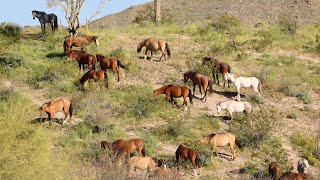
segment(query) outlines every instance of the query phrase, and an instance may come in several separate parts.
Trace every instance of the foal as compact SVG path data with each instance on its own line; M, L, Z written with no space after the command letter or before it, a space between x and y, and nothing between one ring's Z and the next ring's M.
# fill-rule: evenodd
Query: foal
M85 81L92 79L94 79L94 80L99 82L100 90L102 90L102 87L104 83L105 80L106 82L106 86L108 89L108 80L107 73L105 71L101 70L96 71L94 70L90 70L84 74L80 80L80 84L81 84L83 88ZM90 84L90 81L89 82Z
M143 47L144 47L145 45L146 49L144 60L146 60L147 56L147 53L149 49L151 52L151 59L152 57L152 52L155 51L161 50L162 54L159 60L160 62L163 56L164 56L165 61L167 61L167 54L170 58L171 55L168 43L165 40L161 39L157 39L152 37L147 39L146 39L138 44L137 49L137 53L140 53ZM166 50L166 54L165 52Z
M195 93L195 86L198 85L202 100L205 100L202 102L206 102L207 98L207 92L209 87L210 89L209 93L213 92L212 91L212 82L209 77L206 76L199 73L197 73L193 71L189 71L185 73L184 74L184 83L186 83L190 78L193 83L193 97ZM202 94L201 89L203 89L205 93L203 97L202 98Z
M76 59L79 65L79 69L81 72L81 66L82 68L82 72L84 69L84 65L87 64L89 69L91 69L95 70L96 59L94 55L86 53L85 51L80 50L73 50L68 53L68 60Z

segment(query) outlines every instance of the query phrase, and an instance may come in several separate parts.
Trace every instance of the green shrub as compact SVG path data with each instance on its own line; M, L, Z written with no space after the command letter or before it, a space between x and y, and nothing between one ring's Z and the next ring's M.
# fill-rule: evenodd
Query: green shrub
M218 30L230 30L231 28L240 26L240 20L233 16L228 14L220 14L217 20L214 22L212 24L213 27Z
M283 15L279 17L277 21L278 25L281 27L282 31L283 31L288 34L292 34L291 35L296 33L296 32L300 26L298 22L298 17L296 16Z
M287 117L287 118L292 119L297 119L298 117L298 115L296 113L292 112L288 114Z
M19 38L20 38L20 37L22 33L22 29L19 25L12 23L1 23L0 28L0 32L6 36L10 37Z
M264 101L263 97L256 94L251 95L249 97L250 101L258 104L263 104L264 102Z
M154 9L151 5L147 5L146 8L139 11L138 11L136 16L133 22L140 25L144 25L148 23L152 23L155 22L155 16ZM161 23L169 23L173 22L173 15L170 10L171 9L165 8L161 8Z
M4 53L0 53L0 67L7 71L14 69L20 66L25 65L25 61L24 57L18 54Z
M311 98L308 92L307 91L303 91L297 94L296 95L297 98L303 101L304 104L310 104L311 102Z

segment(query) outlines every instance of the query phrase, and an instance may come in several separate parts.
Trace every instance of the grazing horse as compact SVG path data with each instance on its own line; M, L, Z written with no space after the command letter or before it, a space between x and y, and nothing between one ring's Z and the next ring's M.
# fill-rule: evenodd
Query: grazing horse
M52 28L52 31L54 31L58 29L58 19L56 15L54 14L47 14L44 12L33 10L35 11L32 11L33 18L34 20L36 16L37 17L39 21L41 26L42 34L46 33L45 32L45 23L50 23Z
M299 173L308 173L308 171L309 165L308 160L307 160L303 158L298 161L297 169Z
M295 173L291 172L287 172L283 174L280 179L283 180L299 180L308 179L307 174L303 173Z
M230 113L231 121L233 118L232 113L235 112L244 112L248 114L249 113L252 111L252 106L249 102L243 101L239 102L241 101L228 100L228 101L221 102L217 104L217 109L218 115L223 109L228 111L229 115Z
M82 68L82 72L84 69L84 65L87 64L89 69L91 70L91 69L95 70L96 58L94 55L86 53L85 51L79 50L71 50L68 54L68 60L72 60L73 59L77 60L77 61L79 65L79 69L81 72L81 66Z
M176 152L176 161L178 165L180 157L184 159L189 159L191 162L194 168L195 173L196 173L198 169L198 175L200 174L199 167L199 153L196 151L181 144L177 149Z
M81 36L75 36L66 38L63 45L64 51L66 54L70 52L73 46L77 47L81 47L82 50L86 45L87 45L92 42L95 42L96 46L99 46L98 36L95 36L83 35Z
M220 85L219 77L218 76L218 72L222 74L223 82L223 87L225 87L225 84L226 80L224 76L227 73L231 73L231 68L227 63L223 62L220 61L216 59L212 59L211 57L204 57L202 61L204 65L207 62L211 62L213 65L212 73L214 81L214 83L218 82L218 85ZM228 81L228 87L230 87L230 81Z
M273 180L278 180L280 172L280 165L278 163L274 162L272 162L269 166L269 170L268 168L269 174Z
M119 67L124 68L122 69L127 69L125 65L121 64L120 60L119 60L116 58L106 58L105 56L98 54L96 54L96 58L99 63L100 61L100 66L102 70L106 71L107 69L111 69L114 74L117 73L118 79L118 83L119 81Z
M229 80L234 83L234 84L237 89L237 100L240 100L240 88L243 87L247 88L252 87L253 87L254 91L260 96L261 92L261 81L258 79L254 77L238 77L234 74L230 73L225 74L225 76L228 80Z
M239 148L241 148L240 144L236 140L235 135L234 135L230 133L219 133L215 134L211 134L205 137L199 139L199 141L203 144L209 144L211 145L213 150L216 152L216 155L219 159L219 149L218 152L216 151L215 150L216 147L223 147L229 144L230 146L231 151L232 155L231 156L231 160L233 160L236 158L235 155L234 145L236 144Z
M100 89L101 91L105 80L107 89L108 87L108 80L107 73L105 71L101 70L96 71L91 69L92 70L90 70L83 75L80 80L80 84L81 84L83 88L85 81L92 79L99 82ZM89 82L90 84L90 81Z
M209 87L210 89L210 94L212 91L212 82L209 77L206 76L196 72L192 71L187 71L189 72L184 73L184 83L186 83L190 78L193 83L193 97L195 93L195 86L198 85L201 96L202 100L203 99L205 103L207 99L207 92ZM202 96L201 88L203 89L205 93L202 99Z
M138 152L139 156L143 156L143 158L146 154L145 149L145 145L143 140L141 139L134 139L126 141L121 139L122 140L117 140L111 143L112 142L102 141L101 144L101 148L106 149L107 147L110 151L111 150L118 152L122 152L126 154L127 159L131 158L130 157L130 153L134 151L135 150Z
M60 111L64 111L65 117L63 124L65 123L68 116L69 115L71 121L73 110L71 101L66 98L62 98L62 99L56 101L52 101L45 103L39 108L40 114L41 119L42 119L42 115L44 111L48 116L48 119L51 121L54 117L55 113Z
M151 52L151 59L152 57L152 51L156 51L161 50L162 54L159 60L160 62L163 56L164 56L165 61L167 61L167 54L170 58L171 55L168 43L165 40L161 39L157 39L152 37L147 39L146 39L138 44L137 49L137 53L140 53L143 47L144 47L145 45L146 49L144 60L146 60L147 56L147 53L149 49ZM164 52L166 51L167 53Z
M161 161L153 157L141 157L136 156L132 157L127 161L129 172L130 175L132 171L136 169L146 170L151 171L155 170L158 167L162 167L165 171L166 169L166 165Z
M167 102L171 102L173 107L174 107L174 99L172 98L176 98L183 97L184 99L184 101L182 106L185 105L185 109L187 109L187 97L189 97L189 100L191 104L193 104L192 99L192 93L190 88L186 86L181 86L173 84L169 84L171 85L165 85L158 89L154 90L154 94L158 95L163 94L165 94Z

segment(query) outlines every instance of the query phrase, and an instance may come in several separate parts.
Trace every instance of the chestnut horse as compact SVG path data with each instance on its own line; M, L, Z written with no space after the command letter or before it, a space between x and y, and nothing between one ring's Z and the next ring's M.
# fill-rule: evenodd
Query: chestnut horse
M308 179L307 174L303 173L295 173L291 172L287 172L283 174L280 179L283 180L299 180Z
M159 60L160 62L163 56L164 56L165 61L167 61L167 54L170 58L171 55L168 43L165 40L161 39L157 39L153 37L146 39L138 44L137 49L137 53L140 53L143 47L144 47L145 45L146 49L144 60L146 60L147 56L147 53L149 49L151 52L151 59L152 57L152 51L156 51L161 50L162 54ZM166 54L165 52L166 50Z
M101 148L103 149L107 149L122 153L122 152L126 154L127 159L131 158L130 157L130 153L134 151L135 150L137 151L139 156L141 156L145 157L146 154L145 149L145 145L143 140L141 139L132 139L127 141L120 139L122 140L117 140L111 143L112 142L102 141L101 144Z
M68 60L72 60L73 58L78 61L79 67L80 72L82 66L82 72L84 69L84 65L87 64L89 69L91 69L95 70L96 59L94 55L86 53L85 51L79 50L71 50L68 54Z
M192 71L187 71L189 72L184 73L184 83L186 83L190 78L193 83L193 97L195 93L195 86L198 85L200 91L201 97L205 103L207 99L207 92L209 87L210 89L210 94L212 91L212 82L209 77L206 76L196 72ZM204 94L203 98L202 98L202 94L201 89L202 88L205 94Z
M211 62L213 65L212 75L213 75L214 82L215 84L217 79L218 85L220 85L219 77L218 76L218 72L222 74L223 84L224 82L223 87L225 87L225 83L227 79L225 79L224 74L229 73L231 73L231 68L227 63L219 61L219 60L211 58L212 57L204 57L202 62L203 62L204 65L207 62ZM228 81L228 87L230 87L230 81Z
M124 68L122 69L127 69L125 65L121 64L120 60L119 60L116 58L106 58L105 56L98 54L96 54L97 63L98 62L100 62L100 66L102 70L106 71L107 69L111 69L114 74L117 73L118 79L118 83L119 81L119 67Z
M278 163L274 162L272 162L269 166L269 170L268 168L269 174L273 180L278 180L280 172L280 165Z
M235 135L234 135L230 133L219 133L215 134L211 134L205 137L199 139L199 141L203 144L210 144L212 147L214 151L216 147L223 147L229 144L230 146L231 151L232 155L231 156L231 160L234 160L235 158L235 154L234 147L235 143L239 148L241 148L240 144L236 141ZM217 152L216 150L216 155L219 159L219 151Z
M63 45L64 51L66 54L70 52L71 51L73 46L77 47L81 47L82 49L87 45L92 42L95 42L96 46L99 46L98 36L94 36L85 35L81 36L77 36L71 37L66 38Z
M165 85L158 89L154 90L154 94L158 95L163 94L165 94L167 102L171 102L173 107L174 107L174 99L172 98L176 98L183 97L184 99L183 105L185 105L185 109L187 109L187 97L189 97L189 100L191 104L193 104L192 99L192 93L190 88L186 86L181 86L173 84L169 84L171 85Z
M191 162L194 168L195 172L199 169L199 153L196 151L181 144L177 149L176 152L176 161L178 165L180 157L184 159L189 159ZM201 173L198 171L198 175Z
M63 123L63 124L65 123L68 116L69 115L71 121L73 110L71 101L66 98L62 98L62 99L56 101L52 101L45 103L39 108L40 114L41 119L42 119L42 115L44 111L48 116L48 118L51 122L52 120L52 118L54 118L55 113L60 111L64 111L65 117Z
M107 73L105 71L101 70L96 71L94 70L90 70L84 74L80 80L80 84L81 84L83 88L84 83L88 80L92 79L99 82L100 90L102 90L102 87L104 83L105 80L106 82L106 86L108 89L108 80ZM90 81L89 82L90 84Z

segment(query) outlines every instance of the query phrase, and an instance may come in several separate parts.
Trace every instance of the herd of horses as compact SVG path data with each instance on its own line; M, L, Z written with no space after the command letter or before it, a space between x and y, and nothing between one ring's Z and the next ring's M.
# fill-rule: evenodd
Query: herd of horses
M236 100L230 100L217 103L216 106L218 113L225 109L230 115L231 119L233 118L232 112L244 112L247 114L252 111L252 106L249 102L241 101L240 94L240 88L246 88L253 87L254 91L260 96L261 92L261 82L258 78L238 76L232 73L230 65L226 63L210 57L204 57L202 60L203 65L210 64L212 68L213 83L209 76L191 70L183 73L183 82L186 83L191 80L193 84L193 91L187 86L176 84L168 84L154 90L154 94L159 95L163 94L166 95L166 101L174 106L176 102L175 98L183 97L183 102L184 110L187 110L187 98L189 98L190 103L193 104L193 97L195 97L196 86L198 86L201 96L202 102L205 103L209 94L213 92L212 87L214 82L220 85L219 74L221 74L224 88L227 81L230 88L230 82L234 84L237 90ZM86 65L88 69L79 80L83 88L86 81L91 80L98 81L100 86L100 91L104 85L108 88L108 82L107 69L111 69L113 74L117 74L117 81L120 81L119 68L127 69L127 67L121 63L119 59L115 57L106 57L100 54L90 54L84 50L85 46L93 42L99 47L98 36L92 36L85 35L66 38L63 43L63 49L69 60L75 59L78 63L80 71L83 73ZM126 140L120 139L113 142L101 141L100 146L102 150L106 150L110 153L115 154L116 159L121 163L126 163L129 170L130 175L134 169L140 169L152 171L155 170L162 173L167 170L166 166L164 162L153 157L147 157L145 144L142 139L136 139ZM241 144L237 141L236 136L230 133L214 133L198 139L198 142L209 145L219 159L219 150L215 150L220 147L230 146L231 155L230 160L236 159L234 144L241 150ZM43 113L46 113L51 124L56 112L62 111L66 114L62 123L66 122L68 116L72 119L72 114L73 110L71 101L67 98L63 98L56 101L45 102L39 109L41 118ZM165 40L152 37L144 40L137 45L137 53L140 53L143 47L146 47L144 59L147 59L147 53L151 50L151 59L154 51L161 50L162 54L159 60L160 62L163 56L166 62L171 55L168 43ZM179 164L179 159L186 159L190 161L194 169L195 174L200 174L200 169L199 159L200 155L197 151L182 144L180 144L175 153L176 163ZM57 27L56 21L57 16L38 11L32 11L33 18L37 17L41 23L42 33L46 30L44 24L50 22L54 31ZM306 165L302 171L298 173L287 172L283 174L282 179L302 179L306 177ZM274 179L279 179L280 165L274 162L269 165L270 176ZM138 156L130 157L130 153L137 150ZM96 63L100 63L100 70L96 70ZM78 47L82 50L73 50L72 47ZM303 160L302 164L306 164Z

